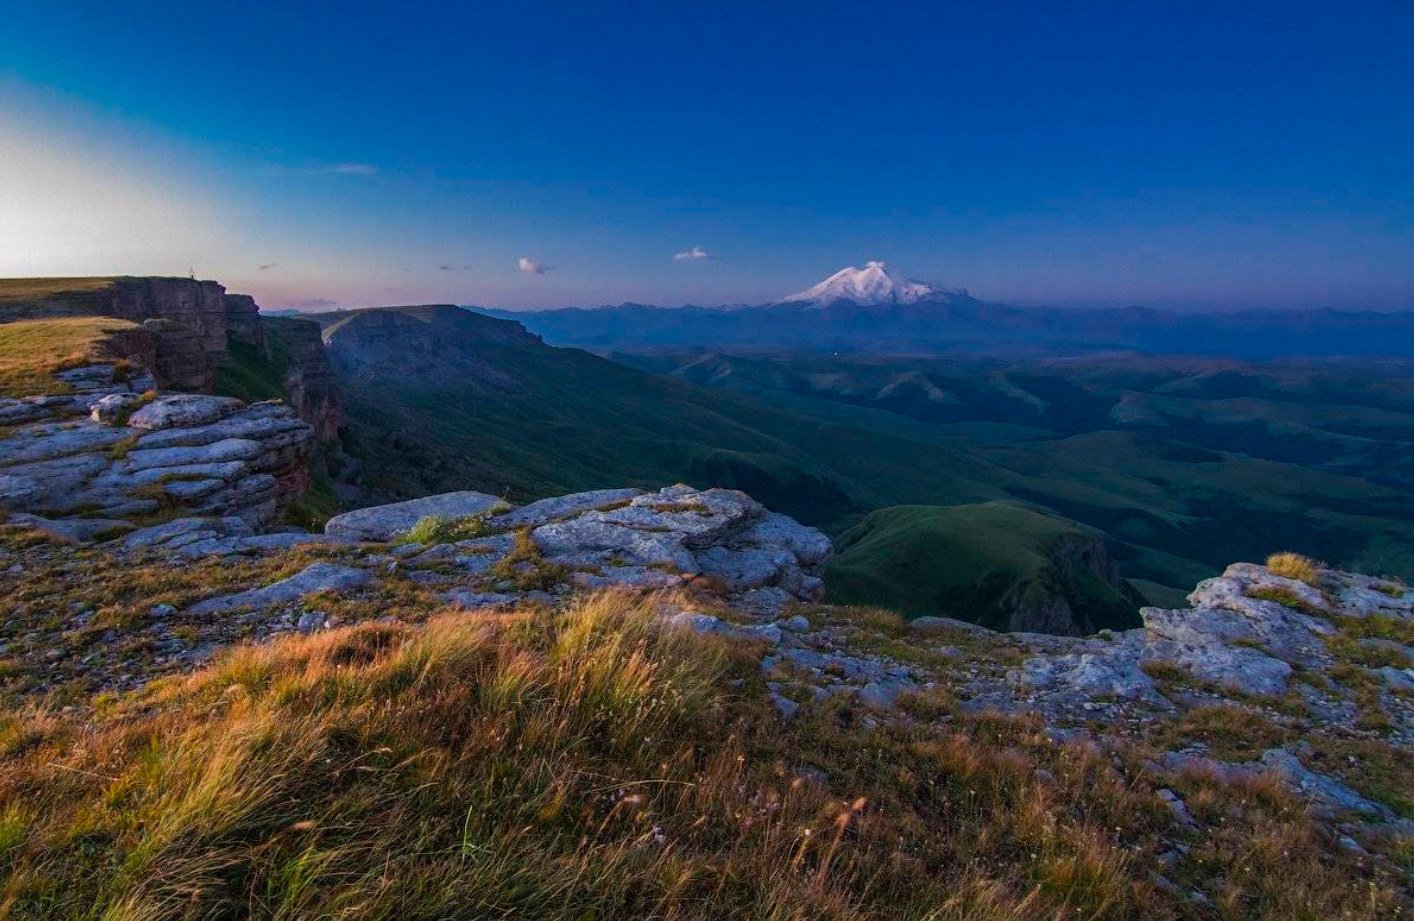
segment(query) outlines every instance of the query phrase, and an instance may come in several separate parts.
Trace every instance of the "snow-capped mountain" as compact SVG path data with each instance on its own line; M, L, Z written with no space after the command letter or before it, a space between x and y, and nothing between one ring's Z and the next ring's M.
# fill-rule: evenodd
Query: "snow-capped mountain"
M900 304L914 303L934 295L935 289L929 285L904 278L890 271L883 261L869 261L863 268L847 267L837 272L811 288L785 297L783 302L808 302L815 306L825 306L836 301L845 300L861 305Z

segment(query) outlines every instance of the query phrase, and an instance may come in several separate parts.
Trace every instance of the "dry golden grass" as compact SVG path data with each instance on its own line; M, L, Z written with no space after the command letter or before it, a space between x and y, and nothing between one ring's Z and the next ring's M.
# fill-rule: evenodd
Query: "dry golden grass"
M138 329L138 325L129 321L105 317L66 317L41 320L24 320L0 324L0 396L18 396L67 392L68 386L53 377L54 372L82 365L108 357L104 346L115 333Z
M1267 558L1266 563L1268 569L1275 575L1315 585L1319 577L1321 565L1308 557L1295 553L1284 552L1273 554Z
M57 297L81 297L97 293L113 287L116 277L39 277L35 278L14 278L0 279L0 306L17 302L47 301Z
M23 918L535 918L910 919L936 921L1189 918L1206 916L1181 893L1200 888L1231 918L1389 918L1409 908L1388 880L1354 867L1276 786L1225 787L1203 777L1182 779L1177 789L1214 829L1200 839L1176 825L1138 765L1117 766L1113 756L1089 745L1055 745L1037 719L956 713L946 699L912 701L914 721L869 729L841 698L784 727L762 698L758 662L712 639L663 627L651 600L608 594L583 598L562 612L523 611L501 616L442 616L420 626L373 623L233 650L205 669L79 716L23 705L0 716L0 915ZM1179 891L1156 887L1148 873L1175 839L1191 843L1191 855L1171 870Z

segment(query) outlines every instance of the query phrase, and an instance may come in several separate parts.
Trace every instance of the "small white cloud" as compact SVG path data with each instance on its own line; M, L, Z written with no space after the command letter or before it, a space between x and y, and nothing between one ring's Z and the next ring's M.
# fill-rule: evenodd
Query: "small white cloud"
M519 257L518 264L519 269L522 273L536 275L544 275L555 267L540 263L527 257Z
M344 162L333 164L329 167L328 171L336 174L351 175L371 175L376 173L378 169L375 165L371 164L355 162Z
M269 270L278 266L278 262L271 262L273 263L263 264L258 267L258 271L265 271Z
M689 262L712 261L720 260L721 257L711 252L700 246L695 246L690 249L676 254L673 257L674 261L681 263Z

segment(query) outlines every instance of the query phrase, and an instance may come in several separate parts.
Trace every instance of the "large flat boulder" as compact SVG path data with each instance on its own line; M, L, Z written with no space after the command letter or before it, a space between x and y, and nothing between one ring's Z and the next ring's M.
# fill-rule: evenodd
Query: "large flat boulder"
M245 403L235 398L193 393L174 393L158 397L132 414L127 421L131 427L146 430L152 430L201 425L216 421L244 407Z
M311 594L323 591L343 592L362 586L373 578L367 570L320 562L313 564L296 575L264 587L209 599L192 606L189 610L194 614L205 614L294 603Z
M397 503L360 509L333 517L326 524L324 533L351 540L379 542L391 541L411 528L422 518L430 516L448 520L489 514L504 504L498 497L474 491L462 491L435 495Z
M542 499L496 517L490 522L493 526L506 528L537 527L550 522L593 510L602 510L614 505L627 502L643 494L642 490L634 488L596 490Z

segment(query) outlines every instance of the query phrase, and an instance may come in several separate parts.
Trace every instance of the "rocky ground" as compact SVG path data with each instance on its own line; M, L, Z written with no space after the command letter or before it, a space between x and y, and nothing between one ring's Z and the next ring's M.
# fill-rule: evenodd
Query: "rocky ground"
M505 606L554 605L580 591L612 587L655 593L665 617L690 630L725 636L759 649L762 689L786 721L809 709L847 705L867 724L916 720L905 703L921 695L944 695L963 711L1036 715L1056 740L1145 747L1154 774L1205 773L1224 778L1274 777L1298 791L1362 853L1372 840L1414 833L1409 750L1414 741L1414 593L1394 582L1327 569L1308 582L1278 576L1263 566L1242 563L1196 587L1187 610L1144 609L1144 628L1083 638L996 633L958 621L930 617L907 622L886 611L817 605L829 541L737 492L676 486L659 491L605 490L547 499L515 509L484 493L454 493L348 513L330 520L324 534L255 532L241 517L181 517L100 542L57 542L75 537L23 515L10 519L0 566L11 588L0 628L6 691L76 705L137 687L156 676L194 667L228 644L378 618L416 622L451 606L484 615Z
M1228 784L1276 783L1298 794L1348 853L1396 874L1414 825L1414 592L1393 581L1326 569L1289 579L1261 565L1239 563L1195 588L1185 609L1145 608L1142 628L1078 638L994 631L943 618L903 619L885 610L823 606L821 574L833 551L827 537L734 491L675 486L660 490L606 489L546 499L518 507L481 492L457 492L349 512L330 519L321 535L275 525L282 507L304 486L304 457L315 431L286 406L198 394L156 394L151 378L107 363L61 372L66 394L0 401L0 569L6 588L0 607L0 678L6 698L64 708L95 707L168 674L194 669L226 646L371 620L416 623L450 609L487 617L502 609L555 608L581 592L609 589L651 594L666 621L740 643L760 662L757 678L737 679L743 693L758 693L792 725L837 711L871 731L913 727L928 713L942 732L953 714L1003 713L1037 720L1056 744L1087 744L1172 785L1197 775ZM1172 791L1164 801L1183 825L1198 828L1188 804Z

